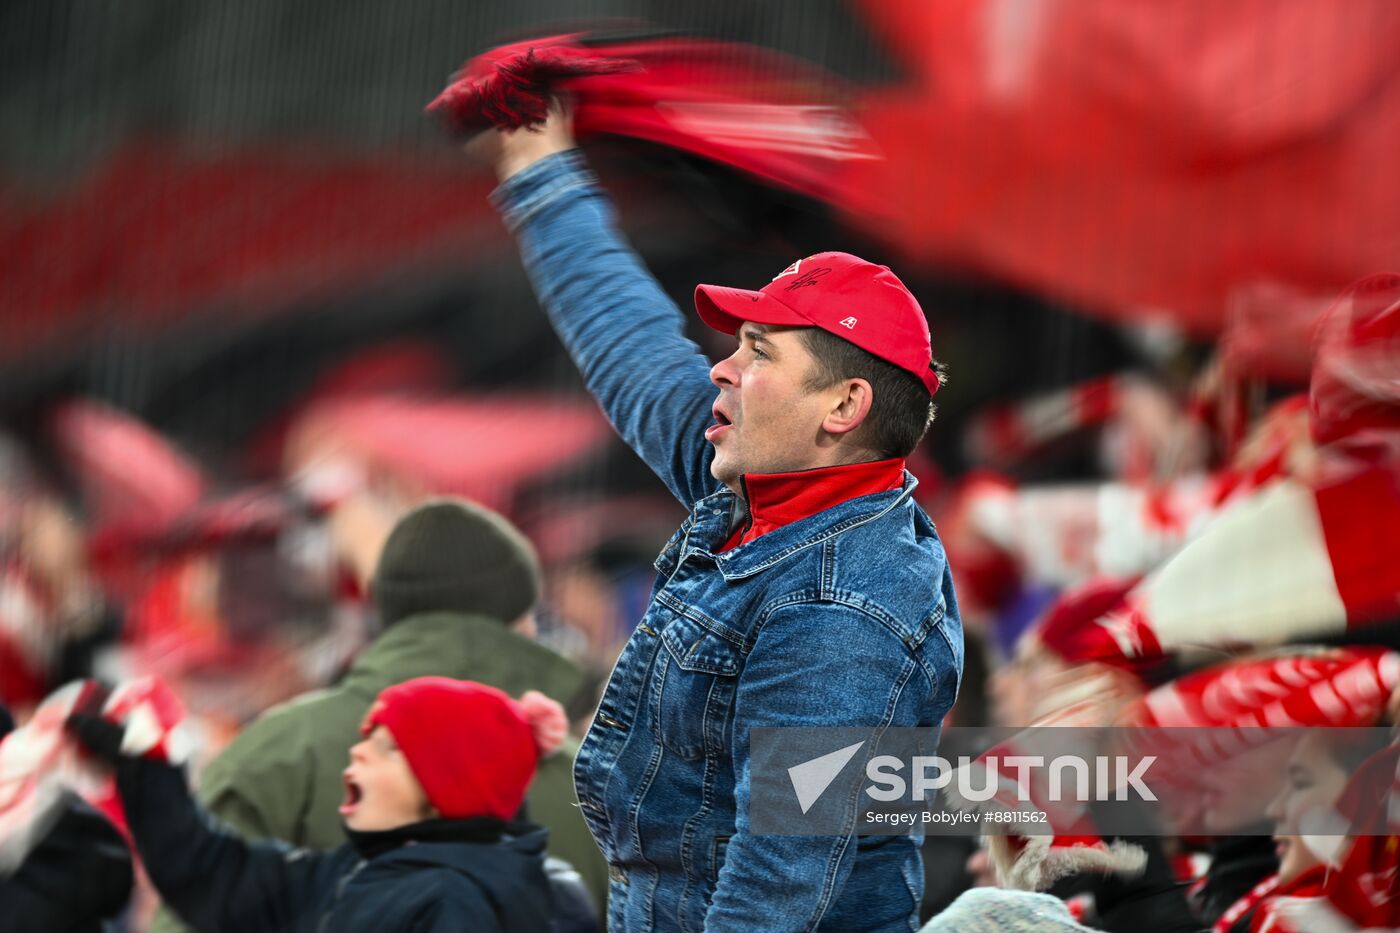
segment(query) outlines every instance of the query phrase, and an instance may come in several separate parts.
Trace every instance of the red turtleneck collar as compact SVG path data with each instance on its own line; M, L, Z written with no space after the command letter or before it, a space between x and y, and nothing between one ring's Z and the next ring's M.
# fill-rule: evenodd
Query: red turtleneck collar
M721 553L747 543L771 531L800 520L855 497L899 489L903 484L905 461L902 457L885 460L842 465L791 472L768 474L744 474L742 481L749 513L748 521L733 533L721 549Z

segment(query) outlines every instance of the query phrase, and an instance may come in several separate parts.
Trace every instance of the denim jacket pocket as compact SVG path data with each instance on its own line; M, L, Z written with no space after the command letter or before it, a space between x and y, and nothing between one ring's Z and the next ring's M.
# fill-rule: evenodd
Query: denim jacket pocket
M742 660L741 652L738 646L689 618L676 615L660 634L665 650L657 653L656 672L652 679L653 728L656 739L667 749L688 760L698 760L708 752L714 753L723 748L729 716Z

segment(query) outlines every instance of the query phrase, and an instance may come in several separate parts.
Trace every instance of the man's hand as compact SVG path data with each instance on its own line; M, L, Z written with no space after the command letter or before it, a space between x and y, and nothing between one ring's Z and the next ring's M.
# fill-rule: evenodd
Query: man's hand
M511 130L489 130L480 134L465 145L464 149L472 158L494 165L499 180L503 182L538 161L550 155L575 148L576 144L572 132L572 116L557 99L551 106L546 121L536 127Z

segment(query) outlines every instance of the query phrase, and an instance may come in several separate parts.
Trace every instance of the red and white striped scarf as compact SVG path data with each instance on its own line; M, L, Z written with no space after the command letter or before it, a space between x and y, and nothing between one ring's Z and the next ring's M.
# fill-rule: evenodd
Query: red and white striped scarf
M1157 779L1189 796L1199 776L1249 748L1248 743L1278 735L1250 727L1371 726L1378 721L1393 690L1400 688L1400 653L1368 648L1301 652L1278 657L1235 660L1201 671L1150 692L1123 709L1116 725L1136 728L1130 733L1153 746L1121 750L1158 756ZM950 781L945 792L948 804L962 810L1023 812L1051 831L1042 835L988 836L988 850L1002 885L1040 891L1062 876L1086 870L1129 872L1141 867L1146 855L1136 846L1107 842L1100 836L1086 804L1052 802L1047 786L1023 786L999 772L999 782L989 801L971 801L960 796L958 780ZM1045 751L1043 735L1018 736L997 745L966 767L974 770L967 785L978 789L990 783L985 759ZM1055 717L1037 722L1037 727L1100 725L1099 721L1081 719L1075 706L1067 706ZM1236 737L1229 745L1218 744L1222 731Z
M1400 616L1400 561L1393 560L1393 542L1400 539L1400 471L1396 463L1331 456L1313 484L1287 478L1273 483L1221 513L1204 532L1128 594L1122 606L1096 621L1100 637L1091 640L1103 659L1144 659L1198 647L1221 648L1267 645L1335 634Z
M0 876L19 865L50 828L62 804L62 792L69 789L107 814L124 830L111 774L91 763L64 729L66 720L96 683L88 681L70 683L47 697L25 724L0 739ZM158 679L147 677L123 683L110 693L102 708L102 716L125 726L122 753L178 763L187 759L190 747L183 727L185 709L171 689Z

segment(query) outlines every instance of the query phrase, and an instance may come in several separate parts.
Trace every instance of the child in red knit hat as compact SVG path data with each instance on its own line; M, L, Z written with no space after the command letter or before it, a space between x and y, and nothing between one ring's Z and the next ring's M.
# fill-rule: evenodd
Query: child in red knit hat
M360 726L364 739L350 749L350 765L344 772L347 794L340 812L350 830L382 830L432 817L455 819L480 815L508 821L519 812L542 749L550 753L563 743L568 723L559 705L535 690L527 693L516 703L495 687L442 677L420 677L383 690Z
M550 929L551 894L544 867L545 831L516 819L540 757L559 747L568 724L560 705L533 691L517 702L492 686L440 677L423 677L388 688L380 694L362 725L363 740L351 748L342 813L350 842L331 852L309 852L271 841L249 843L218 825L192 800L180 769L158 754L133 755L142 726L133 717L119 722L104 712L105 690L90 689L68 726L90 751L113 764L130 831L151 879L164 899L184 921L202 930L529 931Z

